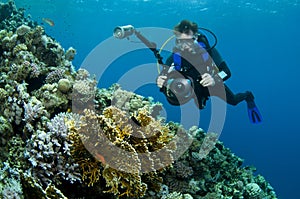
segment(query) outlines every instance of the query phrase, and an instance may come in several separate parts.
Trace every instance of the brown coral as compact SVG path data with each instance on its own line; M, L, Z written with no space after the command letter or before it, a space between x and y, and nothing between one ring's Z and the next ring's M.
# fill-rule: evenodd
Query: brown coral
M139 111L136 115L131 116L118 108L112 106L105 108L102 115L97 115L95 112L88 109L84 110L81 121L82 121L81 127L73 130L80 137L83 145L92 155L102 163L102 168L98 167L93 162L91 155L77 156L77 161L82 168L85 168L83 176L92 176L91 170L95 171L101 169L102 171L102 177L106 180L106 185L111 188L106 192L114 193L115 195L131 197L140 197L144 195L147 189L149 183L151 187L157 187L160 185L150 184L152 178L155 183L159 184L160 180L158 170L161 171L173 162L172 152L175 148L175 144L172 142L173 134L171 134L169 128L150 116L148 112L144 110ZM79 143L78 140L74 142L74 153L83 154L87 153ZM90 178L90 185L99 180L95 178ZM87 162L85 157L89 157ZM90 168L87 166L89 161Z

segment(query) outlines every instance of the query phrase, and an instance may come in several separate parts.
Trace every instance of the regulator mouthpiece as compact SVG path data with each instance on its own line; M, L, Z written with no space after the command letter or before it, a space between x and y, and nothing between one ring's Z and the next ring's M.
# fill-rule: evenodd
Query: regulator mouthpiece
M114 37L119 39L123 39L128 37L132 35L134 32L134 27L131 25L127 25L123 26L118 26L114 29L113 34Z

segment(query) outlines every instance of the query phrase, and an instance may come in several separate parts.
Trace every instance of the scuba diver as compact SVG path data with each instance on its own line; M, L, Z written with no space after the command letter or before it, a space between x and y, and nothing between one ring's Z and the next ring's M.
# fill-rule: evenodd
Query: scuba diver
M259 123L262 121L262 117L254 102L254 97L252 92L248 91L241 93L234 94L225 83L223 82L231 77L231 73L227 65L215 47L216 43L211 47L206 36L198 32L199 29L197 24L188 20L183 20L173 28L176 39L172 54L167 60L161 72L156 81L157 85L166 96L169 102L174 105L181 105L193 98L199 109L205 108L206 102L209 98L209 96L217 96L224 100L229 104L234 106L245 100L247 104L249 120L253 123ZM219 89L225 89L225 95L220 94Z
M252 92L248 91L241 93L234 94L224 82L231 77L231 73L227 65L215 47L217 43L217 38L210 30L203 28L198 28L197 24L188 20L183 20L175 26L173 31L175 36L175 46L172 53L164 64L159 52L156 48L156 44L147 40L140 32L136 31L132 25L119 26L114 29L114 37L120 39L128 38L134 34L153 52L159 65L163 67L156 80L157 85L164 94L170 104L178 106L186 103L193 99L196 105L199 109L204 109L210 96L216 96L224 100L229 104L234 106L246 100L250 122L256 124L262 122L262 117L254 101L254 97ZM199 29L207 30L215 38L215 42L211 47L206 36L199 31Z

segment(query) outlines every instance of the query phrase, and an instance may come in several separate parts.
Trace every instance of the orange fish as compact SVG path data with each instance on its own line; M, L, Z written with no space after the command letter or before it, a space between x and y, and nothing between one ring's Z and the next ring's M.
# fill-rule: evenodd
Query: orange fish
M102 154L95 153L96 158L100 161L103 162L101 163L105 165L106 163L104 156L100 155Z
M54 26L55 25L53 20L52 20L48 18L42 18L42 20L46 23L51 26Z

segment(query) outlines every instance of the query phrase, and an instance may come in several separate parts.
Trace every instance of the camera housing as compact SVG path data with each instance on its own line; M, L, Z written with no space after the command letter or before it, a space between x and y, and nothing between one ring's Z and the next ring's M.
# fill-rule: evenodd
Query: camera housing
M195 97L194 88L194 83L192 78L190 77L183 76L182 74L177 71L171 71L168 76L168 79L166 80L166 84L164 88L164 93L169 103L173 105L182 105L186 103Z
M118 26L114 29L113 34L114 37L119 39L123 39L128 37L132 35L135 31L134 27L131 25L127 25L123 26Z

